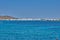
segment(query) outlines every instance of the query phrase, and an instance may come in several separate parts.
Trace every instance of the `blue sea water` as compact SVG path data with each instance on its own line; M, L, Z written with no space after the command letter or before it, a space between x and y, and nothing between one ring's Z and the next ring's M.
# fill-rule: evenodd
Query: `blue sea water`
M56 39L60 40L60 21L36 21L38 20L33 21L29 20L31 21L23 21L19 20L21 21L14 20L16 21L4 20L0 20L0 40L58 40Z

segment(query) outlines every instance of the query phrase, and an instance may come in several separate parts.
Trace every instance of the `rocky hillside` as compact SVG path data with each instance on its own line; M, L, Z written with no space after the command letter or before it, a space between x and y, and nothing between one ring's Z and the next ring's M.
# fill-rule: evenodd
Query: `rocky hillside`
M0 19L18 19L10 16L0 16Z

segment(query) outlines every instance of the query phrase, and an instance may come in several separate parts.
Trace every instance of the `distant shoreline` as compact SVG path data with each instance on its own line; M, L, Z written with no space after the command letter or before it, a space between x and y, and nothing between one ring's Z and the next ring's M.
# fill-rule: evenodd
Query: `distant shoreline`
M35 20L40 21L60 21L60 19L0 19L1 20L9 20L14 21L15 20L20 21L18 20L25 21L30 21L28 20L33 21Z
M9 16L0 16L0 20L37 20L48 21L60 21L60 19L51 19L43 18L45 19L39 18L17 18Z

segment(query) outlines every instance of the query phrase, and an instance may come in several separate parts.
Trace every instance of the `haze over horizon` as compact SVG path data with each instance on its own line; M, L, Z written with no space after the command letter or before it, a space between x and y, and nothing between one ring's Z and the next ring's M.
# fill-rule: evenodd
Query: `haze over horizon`
M19 18L60 18L60 0L0 0L0 16L7 16L5 15L10 16L11 16Z

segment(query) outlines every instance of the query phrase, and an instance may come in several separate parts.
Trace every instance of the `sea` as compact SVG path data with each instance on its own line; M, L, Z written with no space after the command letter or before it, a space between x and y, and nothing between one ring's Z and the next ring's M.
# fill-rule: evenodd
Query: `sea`
M35 20L0 20L0 40L60 40L60 21L49 21Z

